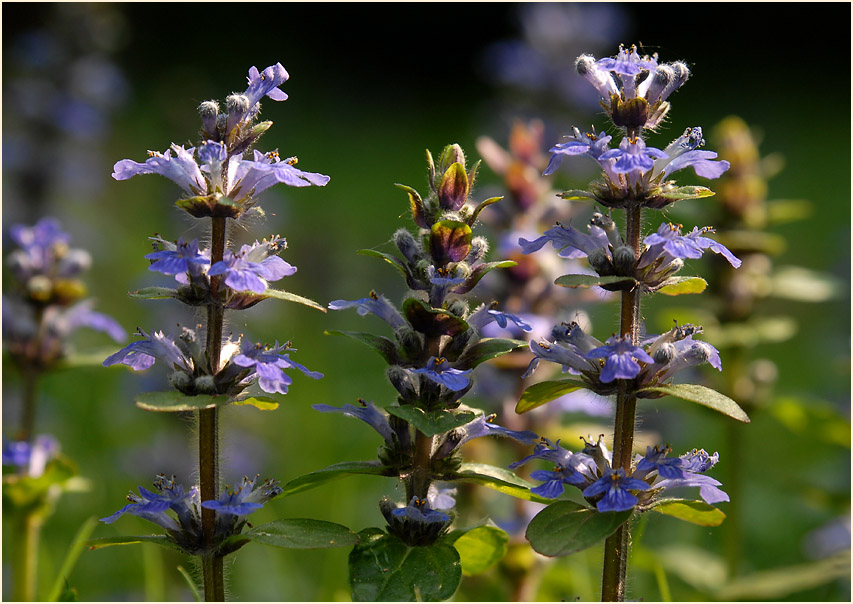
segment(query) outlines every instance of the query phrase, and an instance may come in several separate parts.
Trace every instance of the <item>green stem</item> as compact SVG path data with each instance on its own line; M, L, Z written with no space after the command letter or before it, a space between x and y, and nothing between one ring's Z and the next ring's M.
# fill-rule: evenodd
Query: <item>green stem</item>
M214 500L219 499L219 459L218 450L219 422L217 407L198 411L199 459L201 501ZM203 548L206 553L202 555L202 564L205 601L225 601L223 559L213 552L216 520L216 511L202 508L202 522ZM211 375L215 375L219 367L221 353L222 335L224 319L224 309L219 301L218 292L220 276L211 276L211 298L208 306L206 351ZM211 264L221 261L224 255L226 227L226 218L215 216L212 220L211 237Z
M37 601L36 595L38 550L41 529L43 522L43 516L35 510L28 510L23 512L20 522L16 523L16 530L21 532L15 540L17 553L14 559L13 601Z
M605 541L602 580L602 601L624 601L627 571L628 553L630 542L630 524L626 521ZM630 474L637 400L635 395L628 388L628 383L623 380L619 382L614 429L612 467L624 469L626 475ZM638 342L640 315L640 289L622 292L620 319L620 335L629 336L635 346ZM641 207L634 206L627 209L626 224L626 245L634 249L635 257L639 257L640 241Z

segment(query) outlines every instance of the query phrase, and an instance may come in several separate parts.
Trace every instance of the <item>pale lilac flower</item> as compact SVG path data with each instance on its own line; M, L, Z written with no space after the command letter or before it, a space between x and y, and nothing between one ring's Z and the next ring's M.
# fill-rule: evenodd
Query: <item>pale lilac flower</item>
M212 265L208 270L209 276L225 275L224 281L227 286L236 291L251 291L262 295L268 287L268 281L275 281L295 273L297 269L276 255L268 255L272 250L277 249L275 243L266 242L260 243L256 242L252 245L243 245L237 254L225 249L223 260Z
M647 363L655 363L653 359L641 348L632 344L630 336L621 337L613 336L607 340L605 345L597 348L587 353L585 358L592 359L606 358L605 365L600 374L600 380L605 383L611 382L616 379L632 379L640 373L641 368L637 360Z
M462 370L455 369L450 367L448 361L444 358L432 356L428 361L426 367L412 370L412 372L422 374L429 379L453 391L460 391L468 387L470 380L468 376L472 371L472 369Z
M340 310L348 308L356 307L359 315L364 316L368 314L373 314L390 324L392 328L396 329L407 324L405 320L397 309L385 296L377 294L371 290L369 297L364 298L352 301L340 300L336 300L329 303L328 308L332 310Z
M232 361L235 365L246 368L254 368L254 373L248 377L256 376L261 389L269 393L275 393L286 394L293 379L284 373L285 369L295 368L313 379L319 379L323 377L322 373L311 371L302 365L290 359L289 354L280 354L285 350L292 350L287 345L279 346L277 342L274 347L266 348L248 343L244 343L242 352L233 357Z

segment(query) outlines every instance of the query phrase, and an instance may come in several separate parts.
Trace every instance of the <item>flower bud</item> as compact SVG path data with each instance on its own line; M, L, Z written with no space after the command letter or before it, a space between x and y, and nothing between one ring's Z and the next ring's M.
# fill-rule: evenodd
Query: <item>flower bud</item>
M635 271L636 257L633 249L628 246L620 246L615 249L613 253L613 265L617 275L633 276Z
M29 296L34 300L45 302L50 299L53 289L53 285L50 279L43 275L36 275L27 281L27 288Z
M458 317L464 317L469 310L469 306L466 300L460 299L453 300L448 306L447 310L454 315Z
M479 236L473 238L471 244L471 250L465 261L472 265L482 260L488 251L489 247L488 241L485 237Z
M645 97L651 105L661 100L661 95L666 88L675 78L675 72L673 68L665 64L659 65L654 74L650 75L644 83L646 86L640 89L645 88Z
M192 385L193 383L192 377L183 371L174 371L169 376L168 381L171 386L181 392L186 394L193 391Z
M405 325L395 330L395 336L401 347L404 355L409 358L415 358L420 356L423 349L423 345L421 337L410 325Z
M62 258L58 263L57 270L57 274L64 277L71 277L87 270L91 265L91 257L89 253L81 249L70 249Z
M202 121L202 129L206 138L217 140L217 123L219 112L219 105L216 100L202 102L199 106L198 111Z
M664 87L659 100L666 100L668 96L686 82L690 75L690 71L684 63L677 62L670 65L674 72L674 78Z
M661 345L652 355L655 363L658 364L664 365L670 362L675 355L676 349L672 343L667 342Z
M423 252L420 246L410 232L406 228L402 228L394 233L393 239L395 244L406 259L412 264L416 264L423 258Z
M408 371L399 366L391 366L387 371L387 376L392 385L399 393L402 401L409 403L416 401L418 397L417 391L413 383Z
M608 276L614 274L614 269L610 259L604 249L597 248L588 255L587 259L591 268L597 272L601 276Z
M216 387L214 377L210 375L201 375L195 379L194 384L195 391L199 394L216 394Z
M227 116L226 129L225 133L227 138L232 138L232 133L233 128L243 122L250 108L250 101L244 94L232 94L226 98Z

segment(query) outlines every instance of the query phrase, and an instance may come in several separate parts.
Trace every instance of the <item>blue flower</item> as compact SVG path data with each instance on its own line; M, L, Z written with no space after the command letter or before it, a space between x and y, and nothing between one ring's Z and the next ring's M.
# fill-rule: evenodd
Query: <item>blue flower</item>
M286 394L293 379L284 373L285 369L296 368L312 379L319 379L323 377L322 373L312 371L290 359L289 354L280 354L284 350L292 350L287 345L279 346L277 342L274 347L266 348L248 343L244 343L242 352L233 357L232 362L237 366L254 369L254 374L258 379L258 384L264 392Z
M578 129L574 128L573 136L569 137L567 142L555 144L549 151L553 154L546 169L542 174L546 176L551 174L557 170L564 156L584 155L588 155L597 160L602 153L607 150L608 144L612 137L606 134L602 131L597 135L590 133L586 133L582 135Z
M350 404L346 404L340 408L324 404L316 404L311 407L318 411L326 413L342 413L349 416L358 418L367 423L372 427L390 444L393 440L393 432L390 426L387 416L377 407L371 402L366 403L358 399L362 406L357 406Z
M249 70L249 74L247 79L249 85L244 94L249 100L251 106L253 106L265 96L276 101L285 101L289 96L277 87L282 84L290 77L285 69L279 62L274 65L267 67L261 72L253 65Z
M618 174L626 174L632 172L639 172L644 173L652 170L655 164L655 159L664 159L668 156L662 151L653 147L648 147L642 139L638 137L633 138L625 137L620 144L619 148L606 151L599 158L600 162L615 159L611 167L612 171Z
M396 329L405 325L407 323L400 313L390 302L387 298L372 291L371 291L368 297L352 301L340 300L336 300L329 303L328 308L335 310L340 310L353 307L356 307L359 315L364 316L368 314L374 314L390 324L392 328Z
M136 341L110 356L102 363L105 367L117 364L124 364L136 371L147 369L154 364L157 359L165 362L170 366L185 370L192 375L193 369L193 361L185 355L175 343L172 337L164 335L162 331L153 332L151 336L140 329L137 333L145 339Z
M524 254L529 254L539 250L547 243L551 243L554 248L558 250L558 255L565 258L579 258L586 257L594 251L599 249L608 250L609 241L606 232L601 227L591 224L589 226L589 234L582 233L571 226L565 227L558 223L555 227L546 230L543 235L531 242L521 237L518 242Z
M319 186L324 186L331 180L328 176L317 173L306 172L295 168L296 158L282 160L277 150L265 154L255 149L253 160L244 160L233 156L229 162L229 183L226 194L236 201L255 197L265 190L279 183L294 187Z
M413 369L412 371L423 375L433 381L444 386L450 390L459 392L469 386L470 380L467 375L471 373L473 369L463 370L454 369L450 367L446 359L433 356L428 360L426 368Z
M85 270L91 265L91 256L83 249L69 249L70 235L62 231L60 223L54 218L43 218L31 227L21 224L13 225L10 229L10 236L19 248L11 252L7 259L8 265L17 278L26 286L30 278L37 276L45 276L51 281L61 278L71 278Z
M595 469L595 461L588 455L584 453L573 453L559 445L559 439L555 444L543 437L539 443L534 447L534 453L510 465L509 469L514 469L534 459L540 459L548 461L555 465L552 471L538 470L531 473L531 478L544 482L530 491L545 498L555 499L564 492L564 485L568 484L581 488L593 482L596 478Z
M600 374L600 380L605 383L611 382L616 379L632 379L640 373L641 367L634 359L647 363L655 363L653 359L641 348L632 344L630 336L621 337L613 336L606 341L605 345L594 349L585 355L587 359L597 359L606 358L605 365Z
M85 327L108 334L115 342L124 342L127 338L127 333L116 320L107 315L93 310L94 300L89 299L81 301L68 308L62 309L55 307L50 307L45 311L43 319L44 333L44 342L51 337L64 340L80 327Z
M683 477L669 477L661 475L651 486L656 489L660 488L665 489L689 487L699 487L702 499L709 504L730 501L729 497L725 492L718 488L722 484L712 477L702 474L717 463L720 454L710 455L703 450L693 450L680 457Z
M199 251L197 239L187 243L181 238L174 244L169 243L158 237L150 238L155 241L155 251L146 255L144 258L155 261L149 266L149 270L175 276L179 282L187 282L187 273L191 277L199 277L210 264L209 250L207 254ZM165 249L160 249L161 245Z
M486 312L494 317L494 321L502 328L506 328L509 320L516 324L520 328L524 331L528 332L532 331L532 327L517 315L511 314L491 309Z
M625 476L623 468L618 468L603 476L583 491L583 496L587 498L593 498L604 495L597 503L597 508L600 512L623 511L631 509L638 503L638 498L628 491L644 491L650 489L650 485L641 480Z
M207 183L194 157L195 148L186 149L182 146L173 144L164 152L148 151L149 159L142 163L127 159L121 160L115 164L112 176L115 180L127 180L137 175L148 174L158 174L171 180L177 184L187 193L191 195L204 195L208 193Z
M700 258L703 254L703 250L708 249L723 256L734 268L738 268L742 262L723 245L709 238L702 236L706 233L713 232L713 228L707 227L700 229L696 227L686 235L681 234L681 225L670 223L662 223L657 232L645 237L644 242L649 248L644 254L649 254L649 259L641 259L640 265L650 264L664 252L672 258L693 259Z
M413 497L407 506L397 508L390 513L394 516L407 518L419 524L444 524L450 521L450 517L446 514L430 508L428 501Z
M653 448L648 446L646 455L639 460L632 475L633 478L644 479L649 474L654 471L662 478L668 479L683 478L684 473L681 468L683 461L679 458L669 458L665 456L672 450L668 447L657 446Z
M277 256L268 254L280 247L277 242L284 240L277 239L273 241L260 243L256 241L254 245L243 245L237 254L225 249L223 260L212 265L208 270L208 275L212 276L225 274L224 281L227 286L236 291L251 291L255 293L262 294L266 291L269 281L275 281L295 273L297 269Z
M153 486L161 493L155 493L140 486L138 487L139 495L130 492L126 498L131 502L113 514L100 520L109 525L126 513L140 517L158 525L170 531L182 531L190 533L195 533L198 522L196 510L198 495L198 490L196 486L186 492L183 486L174 482L174 478L168 479L159 474ZM169 510L175 511L179 521L165 513Z
M224 494L217 500L208 500L201 502L201 507L214 510L221 514L237 516L246 516L263 507L264 503L282 492L274 481L267 481L256 490L254 486L257 479L252 480L245 476L241 482L233 492L227 485Z

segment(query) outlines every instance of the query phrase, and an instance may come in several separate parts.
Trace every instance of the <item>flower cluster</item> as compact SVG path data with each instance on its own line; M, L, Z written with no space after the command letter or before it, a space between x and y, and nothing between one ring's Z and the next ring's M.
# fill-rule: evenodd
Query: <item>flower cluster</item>
M718 488L722 483L704 474L718 462L719 454L710 455L703 450L694 450L676 458L667 457L670 447L648 447L645 456L636 455L629 475L621 468L612 468L612 456L601 438L594 444L586 442L582 452L574 453L543 437L535 447L533 454L511 465L513 469L537 458L554 464L553 470L535 470L530 477L543 483L531 491L547 499L555 499L563 493L567 484L580 489L584 498L601 512L626 511L636 506L647 507L660 498L665 490L686 487L699 487L702 499L709 504L729 501L728 495Z
M224 495L216 500L201 501L199 488L194 486L187 491L182 484L175 483L175 477L167 478L162 473L155 478L153 492L139 485L137 494L132 492L127 495L128 504L111 515L100 520L109 525L125 514L130 514L144 519L165 529L169 538L189 554L198 554L202 551L201 508L213 509L218 512L215 537L218 544L230 536L239 534L246 523L246 516L263 507L264 503L283 492L276 481L270 480L258 484L259 476L252 479L245 476L234 491L227 487Z
M183 328L177 339L159 331L149 334L141 330L137 334L144 339L135 341L109 357L103 362L104 366L123 364L136 371L147 369L159 359L171 370L169 378L170 384L184 394L191 396L201 394L225 394L236 397L248 386L256 382L264 392L286 394L292 379L285 373L285 369L297 369L311 378L318 379L324 375L310 370L291 359L289 353L295 350L289 344L267 347L249 342L224 340L219 368L211 375L205 359L205 351L194 330Z
M588 389L602 395L614 394L618 388L618 380L630 380L636 390L666 383L679 371L707 362L717 370L721 370L721 362L718 351L709 343L693 339L693 335L701 333L702 327L687 324L678 326L659 336L646 338L639 346L632 344L629 337L613 336L603 343L587 333L575 322L554 326L550 340L530 341L529 346L535 356L524 375L529 376L536 370L541 359L562 365L562 371L581 376ZM656 394L643 392L639 396L653 398Z
M645 237L639 257L635 256L634 250L624 242L613 220L608 216L595 212L588 224L588 233L583 233L570 226L556 225L534 240L518 239L525 254L535 253L549 242L557 250L560 256L568 258L587 258L591 268L602 277L619 276L627 278L623 283L601 284L606 289L632 289L638 281L646 291L653 292L668 284L670 279L684 266L684 259L700 259L706 249L721 255L736 269L742 262L723 245L705 235L713 231L712 227L696 228L682 236L682 225L662 223L656 232Z
M13 225L8 233L17 248L8 255L7 264L14 279L11 295L3 300L3 331L8 350L17 361L30 367L46 369L68 354L68 337L81 326L103 332L117 342L125 341L127 334L115 320L105 314L94 311L94 300L85 298L86 286L78 277L91 266L91 256L84 250L70 247L70 236L62 230L58 221L52 218L43 218L33 226Z
M2 465L14 468L20 474L33 478L37 478L43 475L48 463L59 453L59 443L53 436L44 434L36 436L32 442L24 440L4 441L2 451Z
M300 170L294 167L297 157L282 159L276 150L265 154L254 149L252 160L242 157L273 124L269 121L254 123L260 111L260 100L265 96L277 101L284 101L288 96L278 88L290 77L280 63L259 72L254 66L249 70L248 87L243 94L233 94L226 99L226 112L220 112L219 102L206 100L198 109L202 119L202 134L205 138L198 148L188 148L173 143L165 152L149 151L149 159L142 163L127 159L115 163L113 179L124 180L140 174L158 174L171 180L181 187L187 196L177 202L177 206L196 217L213 216L237 218L255 206L257 196L270 187L280 183L296 187L323 186L329 182L329 176Z

